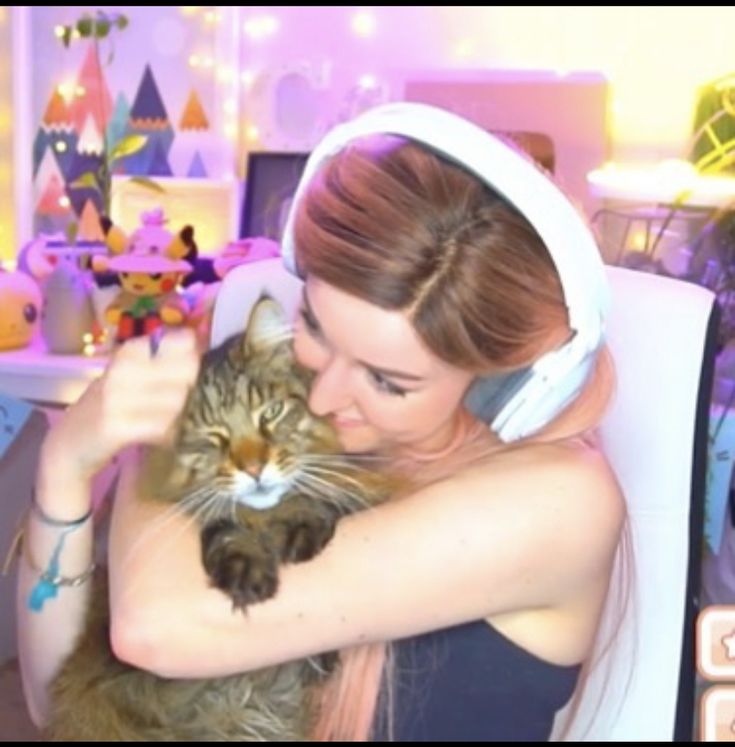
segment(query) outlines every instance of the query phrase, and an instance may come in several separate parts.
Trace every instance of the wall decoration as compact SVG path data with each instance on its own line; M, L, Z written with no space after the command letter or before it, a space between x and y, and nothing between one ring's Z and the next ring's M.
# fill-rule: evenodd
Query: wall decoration
M148 178L171 177L194 179L227 178L234 174L235 152L223 137L222 116L215 107L224 94L217 77L192 68L186 63L194 50L209 50L201 58L221 63L224 48L219 23L228 28L228 10L211 18L202 11L166 6L142 9L118 6L127 15L80 6L55 7L29 8L33 98L32 118L33 128L32 164L34 184L33 231L62 232L73 222L86 240L96 235L95 216L109 211L112 183L100 184L106 173L139 177L144 185ZM87 33L90 24L104 25L108 21L111 28L107 35ZM176 30L176 44L156 37L167 30ZM67 48L52 41L54 33ZM114 45L109 43L114 30Z

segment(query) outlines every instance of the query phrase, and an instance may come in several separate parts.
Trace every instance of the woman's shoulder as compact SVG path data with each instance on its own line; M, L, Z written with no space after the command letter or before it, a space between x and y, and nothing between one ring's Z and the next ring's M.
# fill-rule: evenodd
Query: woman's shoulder
M591 544L606 556L617 543L626 515L625 500L617 479L603 452L591 439L574 438L554 442L532 443L495 453L474 463L456 474L451 481L474 494L477 498L502 504L504 510L521 514L541 511L546 518L550 537L554 534L556 543L566 541L588 551ZM560 524L567 528L562 537L557 534Z

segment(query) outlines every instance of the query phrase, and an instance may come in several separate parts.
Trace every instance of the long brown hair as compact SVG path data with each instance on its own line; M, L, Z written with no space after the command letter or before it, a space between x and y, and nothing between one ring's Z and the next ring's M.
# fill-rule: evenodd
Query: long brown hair
M440 359L479 374L500 374L527 367L544 353L560 345L571 336L563 291L554 263L540 236L529 222L494 190L464 169L410 140L382 134L354 142L330 159L314 178L296 210L294 232L297 265L302 275L313 275L339 289L385 309L406 311L423 342ZM343 669L325 694L323 717L314 738L338 740L367 738L378 695L386 649L383 643L343 651ZM557 439L588 431L599 422L611 392L614 379L609 355L604 351L581 397L531 440Z

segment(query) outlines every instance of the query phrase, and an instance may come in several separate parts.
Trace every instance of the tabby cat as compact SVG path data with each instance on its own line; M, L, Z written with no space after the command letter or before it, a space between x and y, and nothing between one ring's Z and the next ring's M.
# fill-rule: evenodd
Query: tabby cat
M387 497L389 480L378 471L360 468L357 460L341 454L332 426L308 412L306 404L311 374L294 361L282 309L266 295L254 306L245 331L205 355L199 377L180 419L174 447L150 449L142 474L153 500L171 502L194 518L201 528L202 562L212 584L230 597L234 607L240 610L276 594L279 564L309 560L331 539L338 517L378 503ZM308 740L315 716L316 691L338 660L336 654L327 654L228 677L198 680L164 679L116 660L109 647L106 579L101 577L96 582L86 630L52 685L52 713L46 736L55 740L196 741L230 740L279 741Z

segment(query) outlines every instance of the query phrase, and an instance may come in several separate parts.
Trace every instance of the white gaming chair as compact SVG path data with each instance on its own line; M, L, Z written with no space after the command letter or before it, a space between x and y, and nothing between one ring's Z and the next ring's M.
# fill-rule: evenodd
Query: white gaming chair
M605 610L601 639L605 641L613 626L618 630L614 643L589 677L569 737L588 740L625 741L640 740L691 741L695 703L695 626L699 597L709 409L714 369L718 312L713 293L699 286L633 270L607 267L613 298L607 337L615 362L617 377L616 397L601 427L602 444L626 495L632 537L634 574L631 604L622 626L618 609Z
M631 270L607 267L612 289L612 309L608 324L608 341L615 360L618 382L615 400L601 428L604 447L626 494L632 532L635 570L634 601L607 655L590 674L569 737L581 739L616 740L691 740L694 706L694 628L698 602L700 548L702 535L707 423L715 349L716 316L713 294L701 287ZM214 309L211 340L214 346L242 328L250 308L265 287L292 314L299 300L300 282L285 271L277 258L241 266L226 275ZM620 612L613 608L605 611L602 640L612 624L618 627Z

